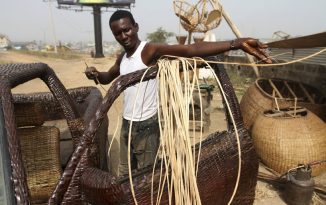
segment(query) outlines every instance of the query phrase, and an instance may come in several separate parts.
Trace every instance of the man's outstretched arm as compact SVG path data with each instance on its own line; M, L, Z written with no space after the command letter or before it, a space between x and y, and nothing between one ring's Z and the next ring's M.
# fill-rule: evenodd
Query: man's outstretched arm
M254 56L258 59L266 63L270 63L272 62L269 58L265 50L268 46L263 44L256 39L250 38L240 38L231 41L209 42L203 42L187 45L177 45L155 44L151 43L147 45L145 49L146 51L142 52L142 56L145 63L149 63L165 55L171 55L185 57L205 57L219 54L227 51L240 49L247 53Z

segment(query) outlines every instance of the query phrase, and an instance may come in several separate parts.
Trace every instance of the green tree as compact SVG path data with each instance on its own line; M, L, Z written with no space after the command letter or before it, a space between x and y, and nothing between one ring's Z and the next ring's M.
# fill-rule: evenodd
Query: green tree
M149 42L158 43L166 43L168 38L174 36L174 33L173 32L169 32L165 31L162 27L159 27L155 32L149 33L147 35L147 39Z

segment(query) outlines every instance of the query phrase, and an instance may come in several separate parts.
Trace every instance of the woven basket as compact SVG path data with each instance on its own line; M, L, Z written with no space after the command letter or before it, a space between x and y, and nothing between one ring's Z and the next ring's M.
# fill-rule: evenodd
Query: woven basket
M199 0L194 6L184 1L174 1L174 11L176 15L180 18L180 22L183 27L186 31L195 32L206 32L215 28L219 26L222 18L222 7L218 4L212 1L207 1Z
M314 114L308 110L295 117L283 116L269 116L265 114L260 114L257 118L252 129L252 135L256 152L263 162L269 167L282 174L288 171L288 170L301 164L306 164L315 161L326 159L326 124ZM319 175L321 173L326 170L326 164L324 164L313 167L313 176Z
M199 23L200 19L200 15L198 9L194 6L186 2L182 1L175 1L173 2L174 10L175 14L179 17L180 21L181 24L186 31L194 31L196 27Z
M16 120L17 127L32 126L39 126L43 124L45 120L44 113L45 112L44 108L40 102L25 102L23 103L14 103L14 109Z
M203 42L204 38L205 37L195 37L194 35L193 39L195 43Z
M187 37L187 36L178 35L177 37L176 35L176 38L178 42L180 45L184 45L186 41Z
M262 89L260 87L257 80L254 84L249 87L244 95L241 100L240 104L240 108L243 118L245 128L246 128L251 131L251 128L255 121L258 115L263 113L264 111L275 108L278 104L279 108L285 108L290 106L293 105L293 102L286 99L278 99L268 94Z
M60 178L62 172L60 164L59 147L59 128L53 127L37 126L39 127L23 128L19 128L17 131L20 141L22 156L27 176L28 187L30 192L32 204L46 202L49 198L57 183Z
M240 103L240 107L243 117L244 124L246 128L250 130L258 115L263 113L264 111L272 109L279 107L280 109L292 106L302 106L308 109L324 120L326 120L326 98L316 89L310 86L306 85L293 81L287 81L280 79L268 79L260 78L255 81L255 83L248 88L246 92L242 98ZM304 87L305 91L315 97L315 103L311 103L307 97L307 94L302 91L302 87ZM275 86L277 91L281 94L281 97L277 95L270 82L271 80L274 87ZM296 96L298 100L296 100L291 92L290 92L288 86L291 90Z

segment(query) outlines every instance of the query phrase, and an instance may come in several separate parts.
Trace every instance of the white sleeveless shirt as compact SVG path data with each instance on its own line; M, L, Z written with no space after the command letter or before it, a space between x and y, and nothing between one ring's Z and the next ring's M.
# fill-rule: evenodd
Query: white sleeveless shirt
M124 102L123 100L124 106L123 117L127 120L139 121L143 121L153 116L157 113L157 83L156 79L150 79L152 80L142 82L135 85L127 88L124 92ZM143 62L141 57L141 53L143 49L147 42L142 41L135 52L134 52L132 56L128 57L124 54L120 64L120 75L124 75L138 70L144 69L148 67Z

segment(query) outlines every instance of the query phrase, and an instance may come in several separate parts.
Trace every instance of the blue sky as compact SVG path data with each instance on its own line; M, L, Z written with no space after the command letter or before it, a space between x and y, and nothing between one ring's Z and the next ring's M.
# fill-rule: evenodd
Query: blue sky
M87 11L80 12L58 9L56 0L50 4L43 0L1 0L0 15L0 34L5 34L13 41L33 41L31 40L52 42L55 36L57 40L66 41L93 41L94 37L93 28L93 17L89 7L83 8ZM229 14L243 36L247 36L261 38L270 38L275 31L281 30L293 36L298 36L311 34L326 31L326 0L233 0L220 0L224 8ZM139 34L142 39L146 39L146 34L154 31L161 26L167 31L182 34L186 33L179 25L178 19L174 13L172 0L137 0L134 6L131 10L140 26L140 30ZM103 40L108 41L113 41L114 39L110 32L108 21L114 9L109 9L102 12L102 26ZM224 20L223 20L219 27L213 30L218 39L227 39L234 38L234 35ZM190 3L197 1L189 0Z

